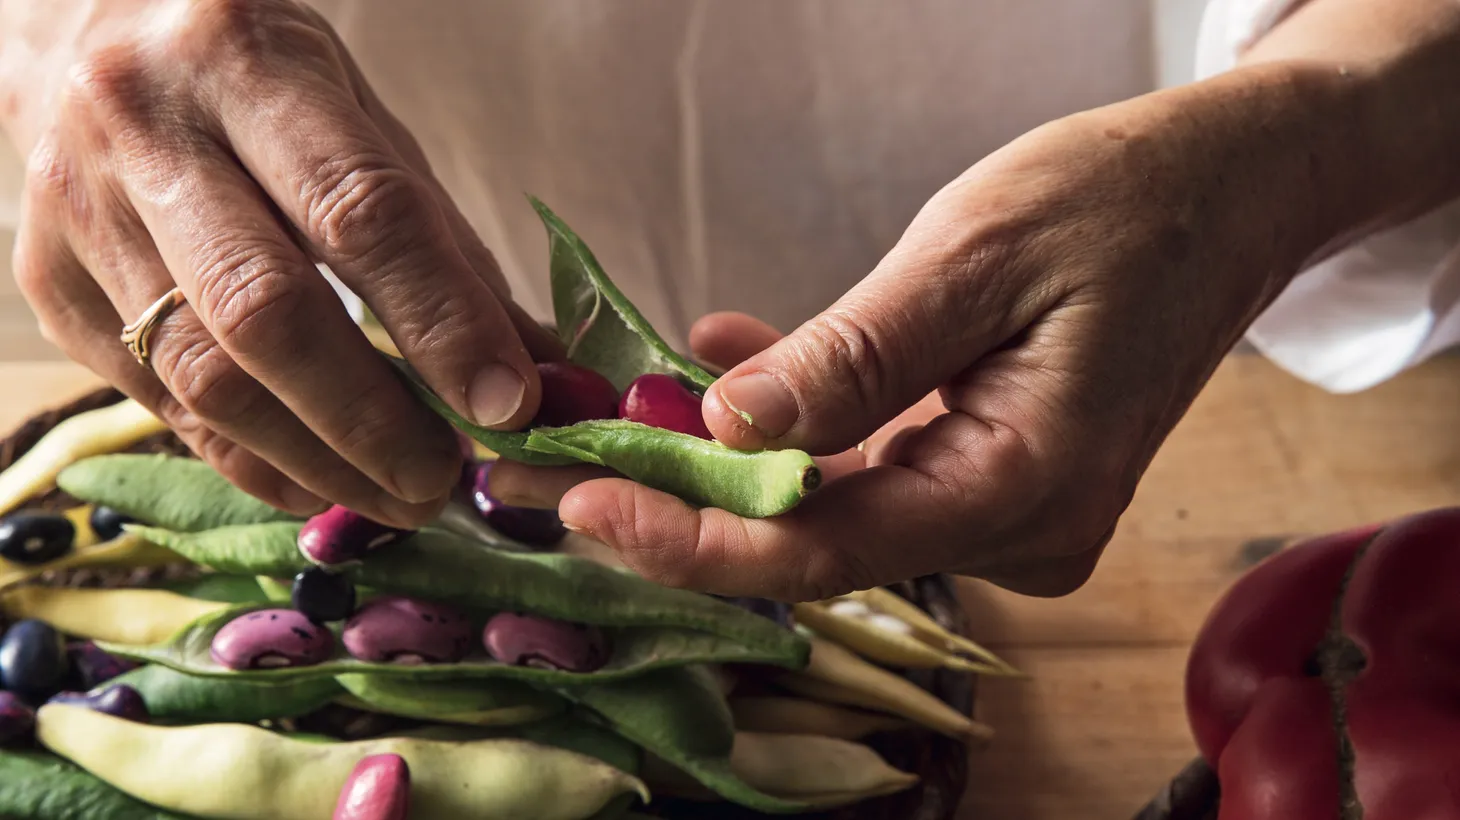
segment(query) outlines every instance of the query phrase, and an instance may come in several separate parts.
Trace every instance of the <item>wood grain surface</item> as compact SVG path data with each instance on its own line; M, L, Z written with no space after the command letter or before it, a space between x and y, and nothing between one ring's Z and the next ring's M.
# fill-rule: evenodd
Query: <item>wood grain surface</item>
M971 783L960 817L971 820L1128 820L1195 755L1182 710L1182 676L1187 646L1213 602L1241 571L1289 535L1325 531L1460 501L1460 358L1443 357L1364 394L1337 397L1305 386L1256 356L1238 355L1226 362L1151 467L1093 580L1082 590L1061 600L1025 599L968 580L961 587L973 634L1034 676L1028 681L988 680L981 683L977 714L999 731L991 748L973 755ZM95 378L68 363L0 363L0 428L8 428L36 411L98 384Z

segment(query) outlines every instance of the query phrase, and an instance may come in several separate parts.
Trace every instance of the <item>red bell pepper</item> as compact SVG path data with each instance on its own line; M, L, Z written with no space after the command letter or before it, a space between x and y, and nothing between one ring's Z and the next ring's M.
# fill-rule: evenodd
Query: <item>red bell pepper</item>
M1316 538L1280 552L1251 569L1217 602L1197 638L1186 671L1187 716L1201 753L1221 783L1221 820L1460 820L1460 508L1429 511L1388 523Z

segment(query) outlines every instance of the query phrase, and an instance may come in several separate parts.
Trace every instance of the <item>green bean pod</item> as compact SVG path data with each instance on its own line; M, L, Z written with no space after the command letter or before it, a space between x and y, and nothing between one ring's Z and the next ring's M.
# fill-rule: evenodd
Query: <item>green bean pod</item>
M652 626L676 627L719 636L740 647L737 653L752 661L791 668L805 667L810 649L806 640L767 619L706 595L662 586L625 570L612 568L584 558L551 553L510 553L486 549L469 539L437 530L424 530L385 549L373 550L343 572L355 585L382 593L417 597L476 611L514 611L605 627ZM296 547L299 523L275 523L223 528L192 534L128 525L137 535L164 545L200 565L225 573L289 578L311 566Z
M336 636L333 656L319 665L235 670L220 665L210 654L215 635L231 621L271 605L248 604L210 611L159 642L143 645L97 641L108 652L139 662L160 664L188 674L219 678L264 681L309 680L353 673L370 673L403 680L426 681L506 679L546 685L572 685L576 683L631 679L656 669L715 662L760 663L776 659L765 652L719 636L682 627L664 626L613 627L604 629L612 653L606 664L591 672L577 673L530 666L507 665L492 658L481 647L457 663L406 665L361 660L348 655L337 637L341 624L330 625ZM117 627L129 637L145 623L150 631L159 619L145 613L133 616L134 625ZM73 634L102 631L106 628L78 616L75 623L84 629ZM210 602L192 602L197 606L219 606Z
M189 820L183 816L148 805L120 791L78 766L61 758L43 752L0 750L0 817L32 820Z
M567 750L600 760L623 772L637 774L642 767L644 755L640 748L614 731L579 715L566 714L512 727L490 727L459 725L429 724L392 733L388 736L452 742L463 742L496 739L516 739Z
M722 798L758 811L781 814L802 812L811 806L800 801L783 799L760 790L737 776L731 760L735 738L733 719L717 682L702 668L681 668L652 673L631 681L558 689L561 693L607 720L615 731L681 771Z
M473 726L510 726L538 721L566 711L567 702L556 695L509 680L439 681L410 680L399 677L357 673L339 675L334 679L352 698L347 704L361 709L406 717Z
M241 491L205 462L196 459L167 455L110 454L85 459L65 468L57 478L58 486L73 497L96 505L109 507L140 521L174 531L195 532L224 526L299 520Z
M183 727L160 727L133 723L79 707L53 704L42 707L37 716L37 736L45 746L134 797L169 810L198 817L237 820L316 820L331 816L340 790L359 759L376 754L398 754L406 760L412 774L411 815L414 820L587 820L626 795L638 794L647 803L648 791L640 779L585 755L519 740L494 740L458 743L401 738L389 738L334 744L302 742L256 727L239 724L211 724Z
M604 375L621 392L640 375L655 373L677 376L703 393L714 382L714 378L671 348L609 278L585 242L542 202L529 196L549 235L550 279L557 331L572 361Z
M625 420L584 421L567 427L532 429L524 446L530 451L567 456L586 463L608 467L637 482L671 494L695 505L718 508L746 518L767 518L788 512L820 485L821 473L810 456L799 450L744 452L693 436Z
M31 498L49 489L60 472L69 465L90 456L121 450L152 435L167 431L167 426L136 401L128 399L115 404L75 415L60 422L44 434L35 445L0 474L0 514L8 514Z
M103 589L35 586L17 588L0 595L0 609L11 620L34 618L47 622L62 633L106 643L145 646L165 641L196 620L229 609L227 604L196 599L163 590L135 589Z
M342 695L345 690L331 678L300 681L262 682L188 675L160 665L145 665L104 683L102 687L119 684L131 685L142 697L154 722L173 723L224 722L255 723L261 721L301 716L327 705Z

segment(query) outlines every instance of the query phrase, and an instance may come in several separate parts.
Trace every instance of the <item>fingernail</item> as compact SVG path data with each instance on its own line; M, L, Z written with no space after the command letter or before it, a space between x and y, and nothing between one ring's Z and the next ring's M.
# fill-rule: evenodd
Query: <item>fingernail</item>
M280 490L281 499L291 512L310 515L323 511L329 506L324 500L295 483L287 481Z
M503 364L492 364L480 371L470 386L467 398L476 425L489 427L502 424L514 415L522 404L526 389L526 383L516 371Z
M766 373L756 372L730 380L720 388L720 396L725 403L752 428L769 438L777 438L787 433L799 417L799 408L795 399L780 381Z

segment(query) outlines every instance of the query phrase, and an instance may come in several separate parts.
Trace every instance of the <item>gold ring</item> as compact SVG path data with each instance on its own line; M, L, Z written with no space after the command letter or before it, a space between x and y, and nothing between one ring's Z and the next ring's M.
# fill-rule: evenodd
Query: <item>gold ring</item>
M133 322L125 326L119 338L141 366L150 368L150 337L164 318L174 309L185 302L186 298L180 288L175 287L151 305Z

